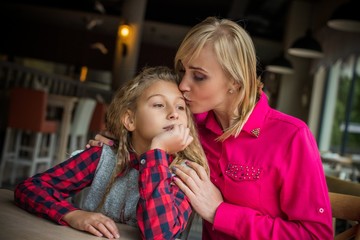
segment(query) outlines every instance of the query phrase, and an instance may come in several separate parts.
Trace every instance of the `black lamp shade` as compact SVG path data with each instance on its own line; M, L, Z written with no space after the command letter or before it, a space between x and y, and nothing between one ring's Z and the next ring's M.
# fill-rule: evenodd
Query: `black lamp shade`
M355 32L360 32L360 17L358 3L356 0L353 0L339 6L333 13L330 19L328 20L327 25L332 28L338 30L342 31Z
M288 53L294 56L309 58L322 58L323 54L321 46L312 36L311 30L307 30L306 35L296 40L290 48L288 49Z
M266 70L270 72L282 74L292 74L293 72L293 68L291 62L286 59L283 55L282 55L273 60L270 64L266 66Z

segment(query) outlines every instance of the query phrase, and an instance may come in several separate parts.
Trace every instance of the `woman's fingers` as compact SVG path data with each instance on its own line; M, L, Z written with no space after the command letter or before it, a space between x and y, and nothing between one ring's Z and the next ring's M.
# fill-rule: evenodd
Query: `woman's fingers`
M217 188L211 181L206 172L204 168L198 164L187 160L186 164L187 166L176 165L175 171L176 177L174 177L174 181L177 186L182 190L189 199L193 208L202 218L211 223L213 222L215 214L217 208L223 201L221 193Z
M95 146L102 147L103 145L104 144L109 146L113 146L114 145L114 141L111 139L101 134L107 134L107 132L103 132L105 133L97 134L96 134L94 139L89 140L87 146L86 144L86 148L90 148L91 146Z
M189 160L186 160L185 163L189 168L194 170L199 178L202 180L205 180L209 178L206 172L204 167L203 167L197 163Z
M176 165L175 168L175 174L186 186L191 192L196 192L199 188L200 182L201 180L198 175L197 172L190 168L191 167L180 165Z

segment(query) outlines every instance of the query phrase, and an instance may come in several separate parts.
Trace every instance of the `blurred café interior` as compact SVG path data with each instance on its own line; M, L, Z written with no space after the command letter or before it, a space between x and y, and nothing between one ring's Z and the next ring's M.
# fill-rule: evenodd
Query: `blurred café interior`
M246 29L253 38L258 58L258 73L263 82L272 107L301 119L307 123L316 138L330 191L360 196L360 19L358 0L171 0L51 0L3 0L0 4L0 104L1 108L0 127L0 187L12 189L18 181L63 161L75 150L84 148L85 144L99 132L105 129L104 120L106 109L114 91L144 66L165 65L172 67L176 49L189 28L208 16L217 16L233 19ZM351 187L347 187L342 183L352 183Z
M253 38L258 57L258 73L265 85L265 89L274 108L304 120L310 127L318 143L326 175L353 182L360 183L360 15L357 0L193 0L79 0L75 1L65 0L5 0L0 2L0 88L1 96L0 140L1 160L0 185L11 188L18 180L65 160L75 149L83 149L88 140L104 129L104 119L106 108L114 91L144 66L165 65L172 67L177 47L189 28L208 16L214 15L235 20L247 30Z

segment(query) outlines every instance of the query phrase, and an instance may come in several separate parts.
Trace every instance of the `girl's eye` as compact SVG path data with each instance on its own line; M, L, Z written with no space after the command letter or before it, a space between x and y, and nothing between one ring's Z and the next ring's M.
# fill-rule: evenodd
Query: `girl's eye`
M194 76L193 76L196 81L202 81L207 77L205 75L198 73L194 73Z
M164 107L164 105L160 103L155 103L157 104L153 104L153 107L160 108Z
M180 110L183 111L185 111L185 106L179 105L181 106L176 107Z

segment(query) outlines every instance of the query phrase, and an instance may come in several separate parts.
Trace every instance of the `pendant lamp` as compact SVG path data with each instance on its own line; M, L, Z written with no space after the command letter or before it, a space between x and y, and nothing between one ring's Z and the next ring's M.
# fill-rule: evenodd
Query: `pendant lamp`
M327 25L331 28L342 31L355 32L360 32L360 18L358 1L356 0L352 0L339 6L333 13L330 19L328 20Z
M294 56L308 58L322 58L323 56L322 48L317 40L313 38L312 33L310 29L308 29L305 36L300 38L296 40L288 50L288 53Z
M294 70L293 69L291 62L288 60L282 55L280 55L280 56L274 59L270 64L266 66L266 70L270 72L281 74L292 74Z

